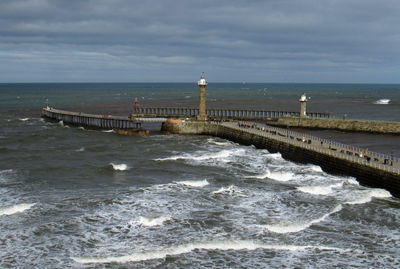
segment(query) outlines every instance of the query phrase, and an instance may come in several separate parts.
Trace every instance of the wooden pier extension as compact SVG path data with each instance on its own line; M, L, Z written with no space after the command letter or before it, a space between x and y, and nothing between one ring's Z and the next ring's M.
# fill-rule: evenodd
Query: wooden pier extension
M77 112L73 112L55 109L53 108L47 107L42 109L42 117L49 120L56 121L61 121L66 124L74 126L81 126L90 129L111 129L118 133L122 134L131 135L149 135L149 131L142 129L141 126L142 121L141 121L127 117L114 116L108 115L101 115L89 114Z

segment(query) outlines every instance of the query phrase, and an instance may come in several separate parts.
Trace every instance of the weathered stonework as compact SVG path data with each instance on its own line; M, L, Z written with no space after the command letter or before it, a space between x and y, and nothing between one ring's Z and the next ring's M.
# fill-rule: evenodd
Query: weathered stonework
M394 134L400 134L400 122L369 121L359 120L346 120L338 119L316 118L309 118L289 117L280 117L277 121L272 121L268 123L271 125L286 127L297 127L301 128L324 129L331 129L344 131L365 132L373 133Z

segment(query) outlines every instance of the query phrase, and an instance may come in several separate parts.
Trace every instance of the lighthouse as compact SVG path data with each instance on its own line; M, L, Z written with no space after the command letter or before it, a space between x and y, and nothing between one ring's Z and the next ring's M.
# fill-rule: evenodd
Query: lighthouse
M208 83L207 82L204 75L204 72L203 72L201 77L199 81L198 80L198 85L200 88L200 96L199 113L197 117L197 120L204 121L207 119L206 114L206 87Z
M304 92L299 99L300 103L300 116L301 118L306 117L307 117L306 110L307 97L306 96Z

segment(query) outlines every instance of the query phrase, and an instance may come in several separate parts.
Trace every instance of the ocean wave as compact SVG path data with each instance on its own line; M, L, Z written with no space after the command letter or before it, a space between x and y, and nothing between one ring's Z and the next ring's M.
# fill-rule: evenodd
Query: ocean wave
M139 223L144 226L152 227L153 226L158 226L163 225L164 222L171 220L171 218L169 217L160 216L158 217L142 217L142 215L139 219Z
M232 143L230 143L227 141L223 142L215 141L214 139L210 138L206 141L209 143L221 146L227 146L231 144Z
M338 205L334 208L328 213L319 218L313 220L307 221L303 221L288 223L283 223L268 225L259 225L260 227L265 228L270 231L276 233L284 234L285 233L293 233L298 232L304 230L308 228L312 225L323 221L328 217L333 214L341 210L343 206L339 205Z
M14 172L14 170L12 169L6 169L4 170L0 170L0 175L7 174Z
M316 165L311 165L310 168L312 171L322 173L323 171L321 167Z
M277 172L270 172L266 177L274 180L283 182L290 181L292 179L293 179L294 174L290 172L286 172L281 171Z
M277 152L279 153L270 153L266 156L269 158L276 160L281 160L283 159L281 153Z
M102 263L123 263L144 261L148 260L163 259L169 256L180 255L191 252L197 249L210 250L220 250L224 251L235 250L247 250L266 249L286 251L297 251L318 250L325 251L348 252L354 251L350 249L343 249L330 247L305 245L306 246L283 244L268 244L258 243L251 241L244 241L223 240L221 241L217 241L199 242L174 246L168 248L155 250L151 250L140 252L136 252L128 255L122 256L96 257L74 257L72 258L75 262L83 264Z
M353 178L350 178L346 180L347 185L348 184L355 185L359 185L359 182L357 180Z
M24 204L20 204L8 207L1 209L0 210L0 216L3 215L10 215L18 213L23 212L29 209L35 205L35 203L29 204L22 203Z
M246 178L268 179L266 178L272 179L276 181L280 181L282 182L291 181L289 180L293 179L294 175L292 172L288 172L280 171L272 172L268 170L268 171L258 175L250 176L246 176L248 177Z
M238 195L243 196L242 194L242 190L239 188L233 185L232 185L228 187L222 187L218 190L213 192L213 194L217 194L234 195Z
M233 149L231 150L224 150L217 152L207 152L199 155L199 152L195 152L198 154L189 154L177 155L169 157L163 158L153 159L156 161L162 161L181 160L189 160L200 161L204 161L212 159L217 159L221 161L227 161L226 159L231 156L241 155L243 154L245 150L243 149Z
M206 180L196 181L181 181L175 182L178 184L187 186L192 187L196 187L201 188L207 185L209 185L209 182L205 179Z
M113 130L104 130L100 132L109 133L115 132L114 133L116 132Z
M86 130L83 126L81 126L79 127L77 128L81 130Z
M373 198L388 198L392 197L392 196L389 191L387 191L383 189L371 189L367 190L364 190L359 192L355 192L350 195L353 196L344 203L352 205L358 204L362 204L366 203L371 202Z
M331 193L332 193L333 190L331 189L340 187L344 184L340 183L339 183L337 184L326 186L305 186L297 187L297 191L298 190L302 192L311 194L316 195L327 195Z
M31 119L29 118L19 118L19 120L25 122L23 121L27 121Z
M0 180L3 181L7 181L8 179L8 177L7 176L15 172L14 171L13 169L7 169L5 170L0 170Z
M110 163L110 165L114 170L119 171L125 171L130 169L131 167L130 168L127 164L121 163L123 164L118 164Z
M380 99L374 102L374 104L384 105L389 104L391 100L386 98L382 99Z
M80 148L74 151L78 152L82 152L85 151L85 147L82 147Z

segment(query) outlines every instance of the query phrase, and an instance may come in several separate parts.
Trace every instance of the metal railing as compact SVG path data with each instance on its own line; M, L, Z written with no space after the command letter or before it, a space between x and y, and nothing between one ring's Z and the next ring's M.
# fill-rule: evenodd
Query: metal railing
M274 140L282 142L302 148L352 162L393 173L400 174L400 160L399 158L376 152L369 151L365 148L355 147L330 140L317 137L307 134L262 124L257 124L250 122L226 122L221 124L227 127L245 132L254 134Z

